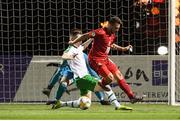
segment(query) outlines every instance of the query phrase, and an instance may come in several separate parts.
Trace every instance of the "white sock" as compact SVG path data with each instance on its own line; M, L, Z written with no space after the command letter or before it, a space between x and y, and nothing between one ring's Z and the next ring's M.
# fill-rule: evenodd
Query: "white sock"
M116 107L120 107L120 103L118 102L116 97L114 93L109 85L106 86L108 87L112 90L108 91L104 91L106 95L107 96L110 103L112 104L112 102L115 106Z
M64 107L68 107L79 108L79 104L80 104L79 100L75 100L73 101L61 102L61 106Z

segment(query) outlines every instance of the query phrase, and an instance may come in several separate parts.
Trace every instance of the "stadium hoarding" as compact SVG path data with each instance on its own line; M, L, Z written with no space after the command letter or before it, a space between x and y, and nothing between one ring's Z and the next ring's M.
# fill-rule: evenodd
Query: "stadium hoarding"
M167 56L157 56L159 55L153 56L146 56L143 55L139 56L110 56L111 60L115 63L116 63L119 68L122 72L128 83L132 88L135 93L139 95L146 95L145 101L160 102L167 102L168 98L168 67ZM48 82L55 71L57 67L46 67L46 64L50 62L62 62L62 61L61 57L53 56L34 56L32 59L19 88L14 99L14 101L36 102L42 102L47 101L47 97L42 94L42 89L47 86ZM126 94L118 87L117 83L113 83L112 85L111 83L112 88L116 95L118 99L118 100L125 101L129 101ZM61 100L67 100L78 99L79 97L79 90L73 89L76 87L73 85L68 88L71 90L70 95L66 94L65 93ZM53 89L51 94L50 99L54 99L55 91L57 90L58 84L56 84L54 89ZM97 101L98 100L93 93L93 101Z
M12 102L18 90L20 85L21 85L21 81L22 81L28 67L31 61L32 56L20 55L0 55L0 102Z
M111 56L111 59L116 63L123 74L128 83L132 88L133 91L138 95L143 95L145 96L144 100L147 101L167 101L168 99L168 65L167 56L123 56L121 57ZM121 90L120 92L117 83L116 86L113 86L113 89L116 94L117 98L122 101L128 101L127 95Z

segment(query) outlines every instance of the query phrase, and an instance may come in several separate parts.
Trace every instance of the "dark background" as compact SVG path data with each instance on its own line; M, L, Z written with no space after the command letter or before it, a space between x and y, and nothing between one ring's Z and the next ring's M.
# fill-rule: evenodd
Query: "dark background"
M99 28L100 22L107 20L112 16L118 16L122 19L123 23L123 28L117 34L118 37L117 44L124 46L128 45L129 43L133 45L134 52L132 53L127 52L123 53L115 51L111 51L111 54L116 55L126 54L145 55L156 55L157 48L161 45L167 45L167 36L168 38L167 30L167 19L168 21L167 9L168 7L167 2L163 3L153 3L146 5L134 5L135 1L131 0L49 0L1 0L0 3L0 55L5 55L9 54L18 55L20 54L25 55L61 55L63 51L67 46L69 31L73 28L81 28L83 32L87 32L93 29ZM160 8L160 15L152 15L151 10L154 6ZM140 27L136 27L137 23L139 23Z

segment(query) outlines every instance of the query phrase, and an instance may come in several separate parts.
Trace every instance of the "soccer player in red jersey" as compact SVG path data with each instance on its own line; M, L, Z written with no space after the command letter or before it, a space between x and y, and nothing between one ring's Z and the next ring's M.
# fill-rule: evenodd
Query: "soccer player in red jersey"
M72 41L69 41L69 44L73 44L77 42L86 40L90 38L94 38L94 40L92 46L88 55L89 62L91 67L100 75L103 77L102 84L103 86L107 85L116 80L117 81L119 86L128 96L132 104L133 103L141 101L142 101L143 97L141 97L135 96L130 87L126 82L123 75L122 74L115 64L108 58L108 56L110 49L113 49L121 51L127 51L133 46L129 45L126 47L122 47L116 44L115 45L116 37L115 33L118 32L122 24L120 18L115 16L115 17L110 18L110 19L106 24L106 25L101 28L99 28L95 30L93 30L80 36L76 39Z

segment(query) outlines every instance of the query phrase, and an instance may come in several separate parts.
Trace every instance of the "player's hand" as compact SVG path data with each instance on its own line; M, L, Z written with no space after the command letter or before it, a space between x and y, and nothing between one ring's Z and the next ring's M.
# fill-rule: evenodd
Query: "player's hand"
M128 47L128 50L134 46L131 45L126 46Z
M125 47L127 50L130 50L130 48L134 47L131 45L129 45Z

